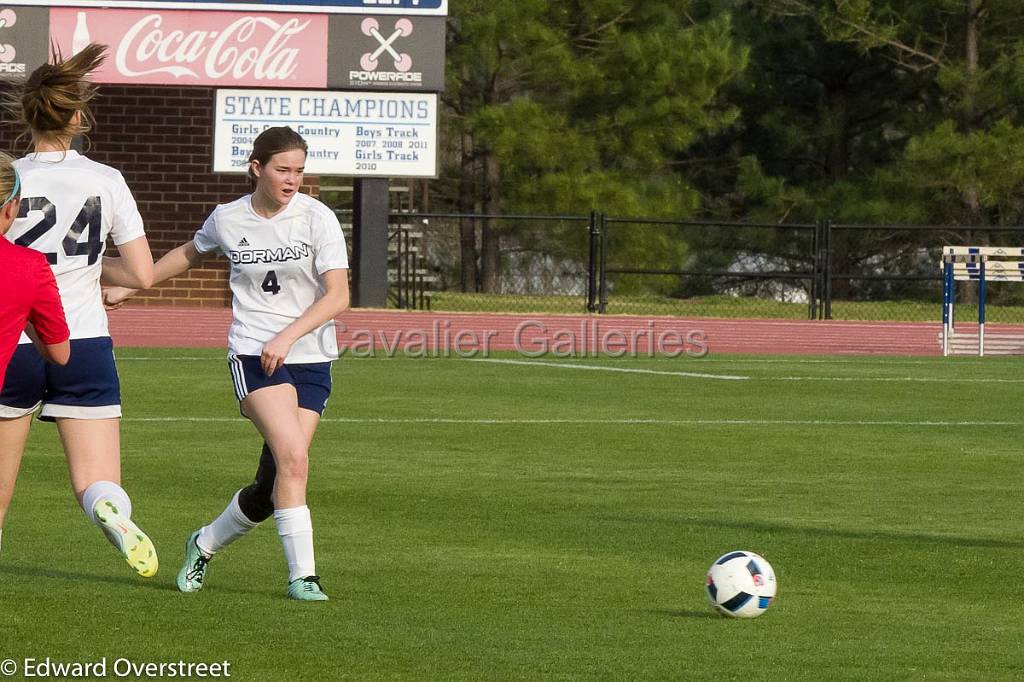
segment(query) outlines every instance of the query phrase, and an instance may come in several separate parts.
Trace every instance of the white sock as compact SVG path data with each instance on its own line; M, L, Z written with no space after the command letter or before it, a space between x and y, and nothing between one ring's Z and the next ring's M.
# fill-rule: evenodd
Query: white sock
M235 494L223 512L211 523L202 528L196 540L196 544L203 553L210 556L226 547L258 526L246 516L238 504L239 490Z
M131 518L132 506L130 499L125 491L117 484L110 481L96 481L84 491L81 504L85 514L93 523L99 525L94 509L97 503L104 499L110 500L117 509L119 513L127 518Z
M313 533L311 517L308 506L304 506L285 509L275 509L274 518L283 547L289 570L289 582L304 577L316 575L313 542Z

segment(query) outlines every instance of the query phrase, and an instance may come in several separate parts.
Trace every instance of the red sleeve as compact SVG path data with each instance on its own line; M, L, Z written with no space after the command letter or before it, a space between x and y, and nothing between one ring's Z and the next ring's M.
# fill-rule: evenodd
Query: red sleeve
M45 258L40 258L40 266L37 275L38 289L29 318L36 331L39 338L43 343L49 345L61 343L69 339L70 334L66 321L57 285L51 269Z

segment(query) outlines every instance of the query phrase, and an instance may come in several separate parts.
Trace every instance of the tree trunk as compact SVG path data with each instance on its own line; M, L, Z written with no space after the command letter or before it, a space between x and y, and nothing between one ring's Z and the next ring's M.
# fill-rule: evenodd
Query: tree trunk
M479 274L477 264L478 257L475 225L472 219L462 218L460 224L461 287L464 293L477 293L479 285ZM474 193L475 162L474 155L474 142L471 134L463 132L461 139L461 164L458 203L460 213L465 214L473 213L475 208Z
M485 293L491 293L496 294L501 292L501 258L500 235L490 219L483 219L482 224L481 237L482 257L481 290ZM487 152L484 156L484 212L488 214L494 214L500 211L500 171L497 159L493 153Z
M975 103L979 62L979 28L981 0L965 0L965 65L966 73L962 120L962 130L965 134L971 132L975 125ZM964 200L966 213L964 222L973 225L981 224L982 219L978 187L970 186L964 190Z

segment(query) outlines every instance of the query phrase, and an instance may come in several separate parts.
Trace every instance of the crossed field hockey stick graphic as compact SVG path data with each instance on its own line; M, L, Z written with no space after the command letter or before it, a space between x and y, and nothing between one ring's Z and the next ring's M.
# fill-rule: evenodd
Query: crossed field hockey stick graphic
M407 72L412 66L412 59L410 55L396 51L391 45L400 37L408 37L413 31L413 23L408 19L403 18L396 21L394 32L386 39L379 31L379 24L377 19L370 17L363 20L361 27L362 33L367 36L372 36L380 43L379 47L371 53L362 54L360 65L365 71L373 71L377 69L379 57L386 51L394 60L394 68L400 72Z
M0 43L0 63L9 63L13 61L16 55L16 50L12 45L4 43ZM0 11L0 29L10 27L16 23L17 17L14 11L10 9L4 9Z

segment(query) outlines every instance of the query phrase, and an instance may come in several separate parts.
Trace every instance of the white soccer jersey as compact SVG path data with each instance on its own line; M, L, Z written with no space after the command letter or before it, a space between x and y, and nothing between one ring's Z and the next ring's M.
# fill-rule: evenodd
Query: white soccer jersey
M297 193L285 208L272 218L264 218L253 211L250 195L217 207L194 236L194 245L200 253L220 252L230 260L230 286L233 296L233 321L229 332L228 349L231 354L260 356L264 346L302 314L325 293L321 275L329 270L349 268L344 237L338 219L328 207L310 196ZM338 358L337 338L332 319L297 341L286 358L286 363L313 363L329 361Z
M119 171L91 160L73 151L31 154L14 162L22 182L20 213L5 237L16 244L32 248L45 254L55 274L72 339L109 336L107 317L102 303L100 281L103 256L108 235L117 246L144 236L143 222L131 193ZM28 343L29 339L23 334L20 343Z

